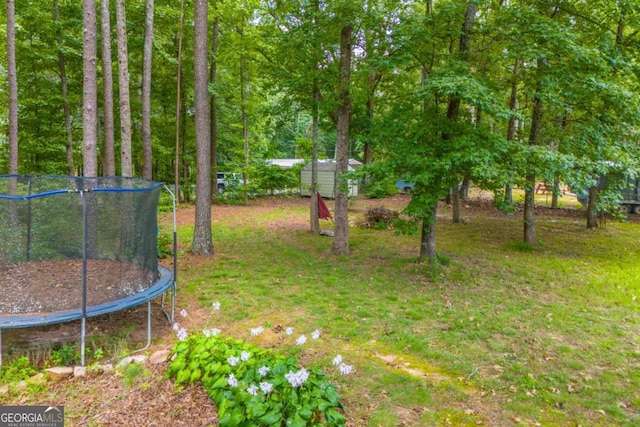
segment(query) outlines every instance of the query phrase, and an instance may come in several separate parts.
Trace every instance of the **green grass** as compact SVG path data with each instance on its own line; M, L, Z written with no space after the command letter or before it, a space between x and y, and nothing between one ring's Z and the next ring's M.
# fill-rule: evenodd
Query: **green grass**
M334 378L341 384L350 420L365 420L366 425L395 426L404 421L409 425L518 425L640 425L640 280L639 224L609 222L606 229L586 231L584 221L562 218L538 217L539 248L521 244L522 223L514 218L494 219L471 215L463 226L442 219L437 226L438 250L452 262L438 270L416 263L419 242L416 237L396 236L393 231L350 229L350 256L331 256L331 238L313 236L303 230L272 226L284 216L303 222L309 216L305 208L287 208L253 214L241 225L235 217L214 221L214 245L218 254L209 261L179 273L182 281L179 302L206 307L219 300L224 308L204 319L205 325L219 327L226 333L249 339L248 328L268 324L296 327L296 335L322 329L322 343L310 342L303 350L284 341L281 348L329 361L338 352L355 365L356 375ZM415 372L383 362L377 355L392 355L413 360L419 368ZM191 227L179 230L182 237L191 236Z

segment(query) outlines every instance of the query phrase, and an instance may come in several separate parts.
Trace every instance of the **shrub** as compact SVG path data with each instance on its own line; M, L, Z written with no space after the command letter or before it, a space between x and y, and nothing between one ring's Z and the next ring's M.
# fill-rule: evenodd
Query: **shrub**
M159 259L163 259L167 258L173 254L173 233L166 232L160 231L157 237L157 255Z
M365 184L363 191L368 198L376 199L388 197L395 194L399 191L398 190L395 185L395 180L392 178L387 178L380 176L372 176L367 184Z
M299 368L296 357L289 357L254 346L241 340L216 336L197 335L189 337L175 344L175 357L168 369L168 374L179 384L201 382L218 408L219 426L291 426L295 427L312 426L344 426L346 422L335 386L327 381L323 372L317 368L308 369Z
M0 372L0 380L4 382L10 383L28 379L29 378L37 373L36 369L31 366L29 359L25 356L21 356L10 364L4 366Z
M399 214L395 211L384 207L373 207L368 209L365 213L365 224L368 228L381 229L388 229L397 218Z

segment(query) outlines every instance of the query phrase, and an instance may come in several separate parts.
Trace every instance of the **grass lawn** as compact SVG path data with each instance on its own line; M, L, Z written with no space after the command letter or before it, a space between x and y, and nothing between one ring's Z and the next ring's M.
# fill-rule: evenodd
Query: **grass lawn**
M451 262L435 270L417 262L419 236L398 236L391 230L375 230L356 227L369 201L359 200L351 205L350 256L332 256L332 239L308 233L308 198L265 203L254 202L249 206L212 206L215 257L200 260L186 253L192 237L192 208L182 209L179 236L181 248L177 307L189 313L181 322L194 334L205 328L220 328L222 333L297 356L304 365L324 366L329 378L339 386L349 423L355 426L476 426L599 426L640 425L640 253L640 223L608 221L603 229L585 230L585 220L574 215L541 214L535 220L540 248L523 246L521 213L509 217L489 208L464 207L465 224L452 224L448 208L440 208L437 226L437 250ZM330 363L338 353L355 371L342 377ZM166 344L176 339L168 332L156 344ZM303 333L310 339L300 347L294 341ZM250 329L263 326L265 333L252 337ZM280 331L288 326L295 329L290 337ZM315 329L322 333L318 340L309 338ZM220 311L211 309L213 302L220 302Z
M452 224L445 209L441 210L437 230L439 251L452 261L436 271L417 263L418 237L399 236L388 230L350 228L350 256L331 256L331 238L310 236L305 226L309 210L304 203L263 210L238 207L238 214L218 217L214 222L214 242L218 254L210 261L189 263L182 271L180 299L190 310L206 308L218 300L223 309L201 317L202 327L218 327L225 333L268 346L276 346L327 367L336 353L355 366L356 373L346 377L334 376L344 397L349 419L373 426L417 425L640 425L640 305L639 223L608 222L603 230L587 231L582 218L540 215L536 221L541 247L533 250L521 244L522 226L519 216L508 217L489 211L465 210L466 224ZM250 327L294 326L296 332L293 338L250 337ZM295 335L322 330L322 339L299 347L294 344ZM181 240L190 242L192 227L180 227ZM362 210L356 201L351 216L355 221Z

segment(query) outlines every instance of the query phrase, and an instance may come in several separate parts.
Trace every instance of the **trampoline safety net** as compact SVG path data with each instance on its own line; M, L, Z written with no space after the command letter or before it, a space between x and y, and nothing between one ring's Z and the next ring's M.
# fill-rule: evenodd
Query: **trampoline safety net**
M0 304L0 316L45 315L56 312L74 310L86 311L86 308L128 298L150 288L158 279L157 242L157 209L162 185L145 179L116 177L94 178L55 176L27 176L5 175L0 177Z

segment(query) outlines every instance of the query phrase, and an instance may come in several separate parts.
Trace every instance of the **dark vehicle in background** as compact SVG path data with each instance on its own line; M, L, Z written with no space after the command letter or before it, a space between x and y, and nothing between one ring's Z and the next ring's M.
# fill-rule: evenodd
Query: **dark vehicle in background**
M611 184L617 187L619 194L619 206L620 212L626 214L630 213L635 214L640 214L640 179L620 178L614 178L605 176L601 176L598 185L600 191L607 190ZM580 191L576 191L576 197L581 204L586 207L588 204L588 189L584 189Z
M240 184L242 180L242 176L238 173L224 172L217 172L217 190L219 194L223 194L228 188L235 187L237 188Z

